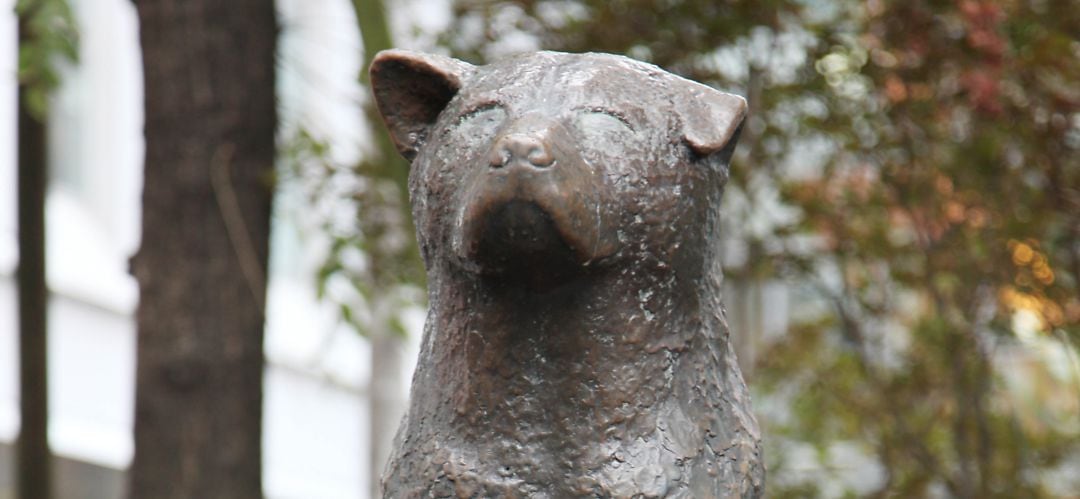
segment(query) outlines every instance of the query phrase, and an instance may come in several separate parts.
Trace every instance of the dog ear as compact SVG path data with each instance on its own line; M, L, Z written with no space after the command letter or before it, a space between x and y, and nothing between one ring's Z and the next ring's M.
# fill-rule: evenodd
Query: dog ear
M681 89L675 100L676 108L682 123L684 139L693 152L701 157L709 157L719 152L721 157L715 158L725 165L730 158L747 112L747 103L742 97L724 92L693 82L685 81L685 89Z
M460 89L464 81L474 68L471 64L453 58L398 49L380 51L374 58L369 70L371 85L377 108L388 128L391 137L398 151L411 162L427 138L428 133L438 116Z

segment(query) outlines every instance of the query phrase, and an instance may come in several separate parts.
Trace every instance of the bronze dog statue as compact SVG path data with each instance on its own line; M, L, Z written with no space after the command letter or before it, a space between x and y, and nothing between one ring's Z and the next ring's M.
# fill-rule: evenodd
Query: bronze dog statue
M407 416L402 423L383 481L385 497L760 497L763 487L760 438L745 385L737 366L720 301L719 206L730 158L747 108L744 100L617 55L539 52L479 67L441 56L394 50L378 54L370 71L376 103L400 152L411 161L410 191L420 247L428 272L430 308Z

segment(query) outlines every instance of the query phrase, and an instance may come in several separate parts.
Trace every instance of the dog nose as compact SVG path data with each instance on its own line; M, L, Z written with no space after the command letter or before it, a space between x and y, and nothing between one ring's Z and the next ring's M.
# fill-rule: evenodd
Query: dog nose
M509 134L500 138L493 149L490 159L490 166L497 169L517 161L523 161L532 166L542 168L551 166L554 162L554 158L549 147L545 141L532 135L522 134Z

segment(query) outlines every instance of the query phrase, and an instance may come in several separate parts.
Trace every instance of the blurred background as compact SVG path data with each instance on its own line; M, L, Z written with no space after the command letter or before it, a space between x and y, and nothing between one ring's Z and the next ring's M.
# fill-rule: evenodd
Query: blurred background
M214 431L256 432L246 459L259 463L243 475L271 498L371 497L403 408L424 318L424 280L403 190L407 171L373 117L363 74L374 50L395 46L441 53L479 63L535 49L621 53L749 99L750 113L733 161L724 203L725 305L765 438L769 497L1080 497L1080 5L1070 0L851 1L557 0L505 2L473 0L279 0L260 5L241 26L269 21L271 114L272 182L236 183L234 197L243 200L245 184L268 191L265 268L228 265L255 292L257 332L240 338L266 354L254 410ZM129 485L166 479L138 463L155 448L181 462L192 446L169 447L168 432L139 422L156 389L135 371L156 362L135 340L152 334L135 274L151 283L143 219L171 209L143 196L144 175L149 190L158 122L143 95L166 101L173 96L143 86L169 55L141 44L154 42L153 16L180 16L167 0L18 0L0 0L0 498L28 497L37 478L15 464L37 435L48 435L53 497L138 498ZM41 125L46 168L43 265L21 267L20 203L34 196L18 177L24 112ZM47 319L19 312L20 268L41 268L48 290ZM46 396L32 412L20 398L20 356L48 370ZM20 314L48 334L47 349L28 359L19 336L45 337L20 325ZM228 199L212 189L220 150L207 143L208 185L228 227ZM228 34L238 31L208 8L182 17ZM193 32L168 42L179 49L216 43ZM186 498L201 489L192 481L172 485ZM215 87L231 76L229 67L201 84ZM171 312L182 318L203 312L182 307ZM246 35L225 42L248 47Z

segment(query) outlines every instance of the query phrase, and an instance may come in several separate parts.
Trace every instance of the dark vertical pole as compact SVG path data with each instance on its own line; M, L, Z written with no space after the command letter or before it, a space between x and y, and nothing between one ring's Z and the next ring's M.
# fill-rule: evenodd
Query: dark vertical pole
M19 82L18 94L18 228L19 260L17 274L19 303L20 407L21 424L16 453L16 483L17 497L24 499L48 499L51 495L51 464L47 438L48 404L46 320L47 310L47 291L45 277L45 199L47 176L45 144L45 126L43 120L33 115L28 107L28 82ZM32 36L27 21L29 14L19 16L18 37L20 46L26 44Z

